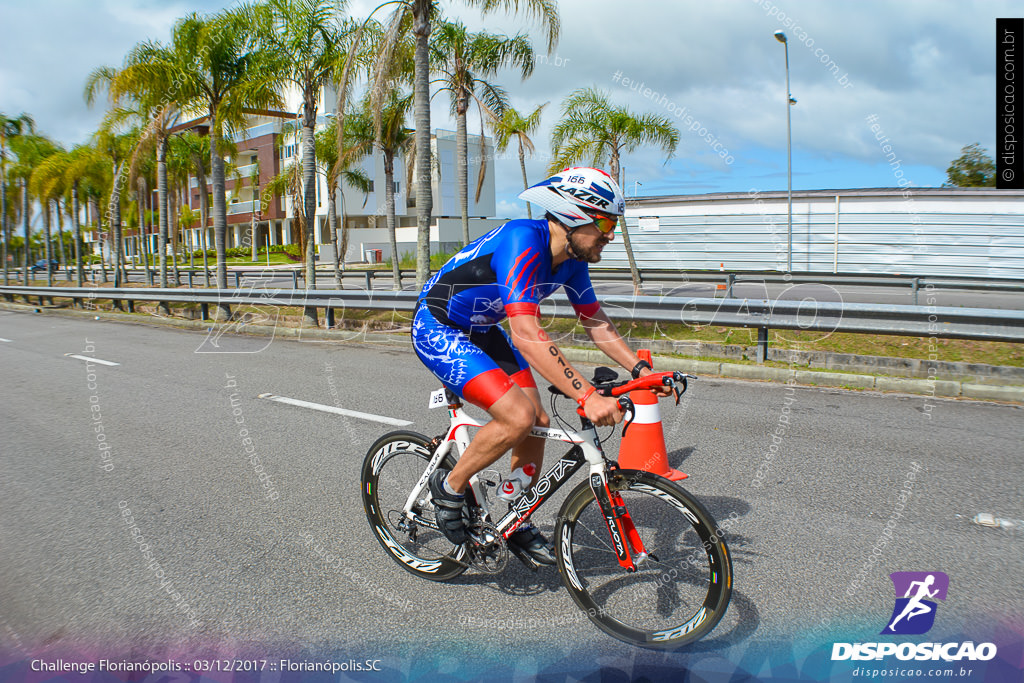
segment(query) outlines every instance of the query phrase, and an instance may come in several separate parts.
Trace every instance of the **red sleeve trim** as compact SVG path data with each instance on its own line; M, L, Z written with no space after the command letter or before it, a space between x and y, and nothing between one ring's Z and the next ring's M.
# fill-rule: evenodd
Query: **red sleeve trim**
M593 318L595 314L599 311L601 307L599 302L594 302L587 304L573 304L573 308L580 317L585 320Z
M540 318L539 308L538 304L530 302L515 302L513 303L505 304L504 308L507 315L510 317L521 315L529 315Z

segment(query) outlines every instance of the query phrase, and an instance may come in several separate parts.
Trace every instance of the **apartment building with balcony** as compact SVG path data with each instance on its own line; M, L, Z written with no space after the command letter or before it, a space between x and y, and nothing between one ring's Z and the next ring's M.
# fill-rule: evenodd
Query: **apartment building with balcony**
M287 193L262 206L259 197L269 180L292 164L301 164L301 131L295 130L295 115L285 112L268 112L250 117L250 126L231 135L238 151L227 162L230 170L226 175L227 209L227 248L252 246L253 239L259 247L301 243L301 236L294 215L293 197ZM386 223L386 180L382 153L376 150L356 163L372 181L368 194L344 184L337 194L338 230L344 224L350 229L345 262L365 261L367 252L379 251L383 260L392 257ZM462 243L461 214L457 200L455 132L438 129L432 136L431 145L435 159L432 172L433 221L430 232L431 251L450 251ZM471 240L503 222L495 217L494 153L491 139L469 135L469 208ZM417 239L415 186L409 188L404 156L396 157L394 167L396 238L399 255L415 253ZM316 187L316 224L313 235L317 253L326 261L334 257L334 246L330 240L326 178L318 169ZM201 190L195 177L189 179L189 206L198 212ZM197 224L184 228L186 242L199 249L202 228ZM317 131L334 124L332 110L318 118ZM485 167L485 178L478 200L475 195L477 176L482 163ZM215 247L211 217L205 229L208 248ZM331 88L326 89L322 102L336 101ZM202 121L190 124L202 132Z

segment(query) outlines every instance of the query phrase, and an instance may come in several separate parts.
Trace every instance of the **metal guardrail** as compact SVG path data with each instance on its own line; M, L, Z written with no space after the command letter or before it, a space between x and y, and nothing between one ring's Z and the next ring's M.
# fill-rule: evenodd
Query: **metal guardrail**
M959 276L929 276L850 273L845 274L808 272L787 274L776 271L683 272L669 269L645 269L640 272L641 280L665 281L682 283L695 282L722 284L726 288L726 298L733 298L733 286L737 283L761 284L765 283L788 284L803 284L808 283L843 286L910 288L913 298L913 304L918 306L918 292L931 287L939 289L960 289L978 291L999 291L1024 292L1024 281L1016 280ZM590 268L591 280L620 281L633 281L628 268Z
M633 296L611 296L602 298L602 307L612 320L753 328L758 330L758 362L766 357L770 329L827 332L844 332L1014 342L1024 342L1024 311L973 308L795 301ZM209 306L232 306L245 305L325 308L328 328L335 325L336 309L347 308L412 312L418 299L415 292L382 290L202 289L35 287L0 287L0 293L10 300L15 296L47 298L70 298L79 306L85 300L125 301L133 311L135 301L199 304L204 320L209 319ZM543 317L575 318L576 314L566 297L558 294L542 302L540 310Z
M1024 281L1004 279L954 276L921 276L815 273L799 273L789 274L772 271L687 272L669 269L646 269L641 272L641 280L680 283L712 283L724 288L725 299L734 298L733 286L738 283L755 284L820 284L838 286L909 288L913 296L913 305L919 305L918 293L931 287L939 289L956 289L987 292L1024 292ZM291 278L293 288L298 288L300 280L305 281L303 267L269 269L254 265L243 267L234 266L228 272L228 282L234 281L235 288L241 287L241 279ZM366 290L373 290L373 281L379 277L391 280L392 270L345 269L341 274L343 278L362 279ZM632 278L628 268L590 268L591 279L595 281L630 282ZM179 278L175 283L180 286L183 275L189 288L195 287L195 278L205 272L202 268L178 268ZM317 268L317 282L333 281L334 269ZM399 287L406 278L415 279L415 269L399 269ZM152 287L158 277L158 268L151 265L148 284ZM144 276L144 268L134 267L127 270L128 278L136 274ZM215 280L215 268L210 268L209 273L211 281ZM73 266L67 269L68 279L72 278ZM174 275L169 267L167 276L174 281ZM11 270L12 275L20 272L20 268Z

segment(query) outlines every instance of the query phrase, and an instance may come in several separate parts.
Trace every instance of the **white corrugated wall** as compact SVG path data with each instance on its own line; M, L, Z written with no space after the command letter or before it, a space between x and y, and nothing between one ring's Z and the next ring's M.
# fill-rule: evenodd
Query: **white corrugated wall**
M909 197L898 190L858 190L793 193L793 272L831 272L1024 278L1024 192L930 188L914 190ZM787 208L785 192L742 195L710 195L657 198L628 202L626 215L634 252L640 267L718 270L723 263L726 270L785 270L787 251ZM620 236L606 249L601 265L615 267L628 265ZM657 230L639 229L642 216L646 228L657 222ZM838 194L838 240L836 200Z

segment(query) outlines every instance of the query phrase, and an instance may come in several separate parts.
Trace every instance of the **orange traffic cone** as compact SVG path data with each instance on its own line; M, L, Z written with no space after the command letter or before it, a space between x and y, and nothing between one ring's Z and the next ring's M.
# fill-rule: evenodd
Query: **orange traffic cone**
M619 455L619 465L625 469L639 469L658 474L674 481L685 479L688 475L669 466L667 459L667 452L658 404L658 398L651 390L643 389L630 392L630 397L636 409L636 416L621 441ZM637 354L642 359L651 362L650 350L642 349Z

